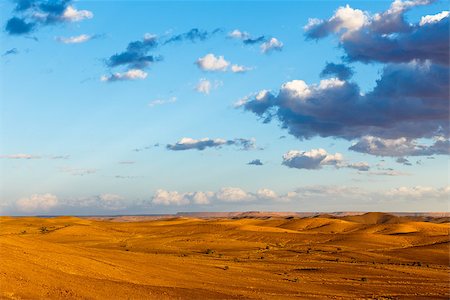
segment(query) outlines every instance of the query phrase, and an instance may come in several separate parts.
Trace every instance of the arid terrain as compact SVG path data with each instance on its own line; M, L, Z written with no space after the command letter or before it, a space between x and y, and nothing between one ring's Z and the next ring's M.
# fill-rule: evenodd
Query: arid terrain
M209 218L183 217L148 220L116 218L105 219L65 217L44 218L30 217L0 217L0 298L5 299L246 299L327 299L449 299L449 219L444 217L419 217L396 216L380 213L368 213L363 215L334 216L328 215L309 217L243 215L230 218Z

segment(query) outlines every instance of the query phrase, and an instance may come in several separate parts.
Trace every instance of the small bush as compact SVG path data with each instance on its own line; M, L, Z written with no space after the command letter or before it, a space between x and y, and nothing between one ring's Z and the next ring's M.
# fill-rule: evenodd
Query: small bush
M227 266L223 266L225 267L222 269L227 270L229 269L229 266L225 265Z
M215 251L211 249L207 249L206 251L205 249L205 254L209 254L208 255L210 254L214 254L215 252Z
M40 229L40 233L43 234L50 232L49 231L47 227L41 227Z

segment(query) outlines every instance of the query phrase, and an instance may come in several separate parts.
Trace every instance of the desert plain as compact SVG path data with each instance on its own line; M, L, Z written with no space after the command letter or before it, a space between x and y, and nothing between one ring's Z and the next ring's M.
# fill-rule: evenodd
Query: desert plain
M310 217L243 215L225 218L174 217L151 219L142 218L0 217L0 299L294 299L450 299L449 268L449 235L450 225L448 217L416 217L398 216L382 213L368 213L361 215L338 216L324 215Z

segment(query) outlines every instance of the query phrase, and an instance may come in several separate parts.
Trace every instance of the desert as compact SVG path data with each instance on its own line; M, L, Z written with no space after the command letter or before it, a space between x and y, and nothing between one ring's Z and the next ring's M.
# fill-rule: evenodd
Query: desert
M5 299L292 299L449 299L449 216L401 216L382 213L368 213L360 215L317 215L305 217L248 213L231 217L179 216L152 218L135 218L26 217L0 217L0 298Z

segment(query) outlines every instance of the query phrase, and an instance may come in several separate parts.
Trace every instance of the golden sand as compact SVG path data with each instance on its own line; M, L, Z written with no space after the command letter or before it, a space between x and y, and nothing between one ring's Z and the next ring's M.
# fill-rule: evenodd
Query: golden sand
M212 219L178 218L136 222L119 222L68 217L46 218L0 218L0 298L5 299L287 299L291 298L304 299L373 299L449 299L449 223L444 221L425 222L382 214L371 213L363 216L340 217L290 218L274 217L270 218Z

